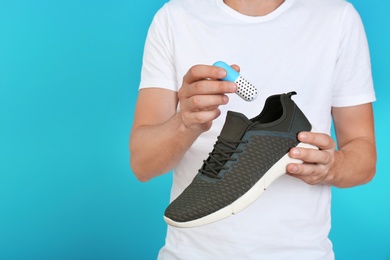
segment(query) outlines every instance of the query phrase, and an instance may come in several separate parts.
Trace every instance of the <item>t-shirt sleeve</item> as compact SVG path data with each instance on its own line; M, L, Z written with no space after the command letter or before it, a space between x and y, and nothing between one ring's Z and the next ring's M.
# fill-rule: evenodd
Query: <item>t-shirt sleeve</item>
M167 7L163 6L156 14L154 17L148 32L144 48L144 52L139 89L146 88L162 88L177 91L178 89L178 84L175 75L175 69L173 60L172 39L169 22L169 17L167 13Z
M351 4L347 4L342 21L341 38L339 52L336 68L334 82L334 88L332 100L332 106L336 107L351 106L372 102L376 100L373 84L369 49L365 31L361 18L355 9Z

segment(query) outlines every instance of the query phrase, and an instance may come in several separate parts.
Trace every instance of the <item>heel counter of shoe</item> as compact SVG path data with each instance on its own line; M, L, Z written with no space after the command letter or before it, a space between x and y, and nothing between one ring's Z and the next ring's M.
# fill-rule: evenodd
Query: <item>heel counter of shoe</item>
M291 123L289 128L289 132L292 134L297 135L299 132L304 131L310 131L312 130L312 126L308 119L307 118L298 106L293 101L294 106L293 107L293 115Z

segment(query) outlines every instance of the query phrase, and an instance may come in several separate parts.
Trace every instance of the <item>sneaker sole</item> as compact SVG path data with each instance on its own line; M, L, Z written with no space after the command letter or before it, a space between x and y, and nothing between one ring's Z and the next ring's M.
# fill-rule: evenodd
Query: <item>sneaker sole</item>
M201 218L192 221L182 222L177 222L171 219L164 216L164 220L170 225L175 227L186 228L195 227L212 223L228 217L238 213L247 207L251 204L258 198L262 195L262 194L273 182L284 174L285 174L287 165L291 163L304 163L300 160L291 158L287 153L265 173L261 179L249 190L243 195L231 204L213 213ZM318 149L317 147L307 144L303 143L299 143L296 147L306 148L313 149Z

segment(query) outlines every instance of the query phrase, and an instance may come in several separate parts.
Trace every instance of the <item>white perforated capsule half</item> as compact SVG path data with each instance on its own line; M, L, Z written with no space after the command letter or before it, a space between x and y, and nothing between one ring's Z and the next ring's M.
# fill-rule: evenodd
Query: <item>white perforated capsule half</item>
M249 82L244 78L241 76L239 76L235 81L235 82L237 85L237 89L236 94L240 96L242 98L247 101L252 101L256 99L258 94L257 89L254 85Z

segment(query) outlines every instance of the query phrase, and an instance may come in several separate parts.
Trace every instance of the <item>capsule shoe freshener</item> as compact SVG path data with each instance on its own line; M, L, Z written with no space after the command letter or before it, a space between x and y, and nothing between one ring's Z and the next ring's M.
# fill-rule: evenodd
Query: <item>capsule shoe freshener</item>
M227 73L226 77L222 78L221 80L229 81L231 82L235 82L237 85L237 89L236 94L242 98L246 101L252 101L256 99L258 94L257 88L252 84L244 78L235 70L226 63L221 61L217 61L212 65L215 66L225 69Z

